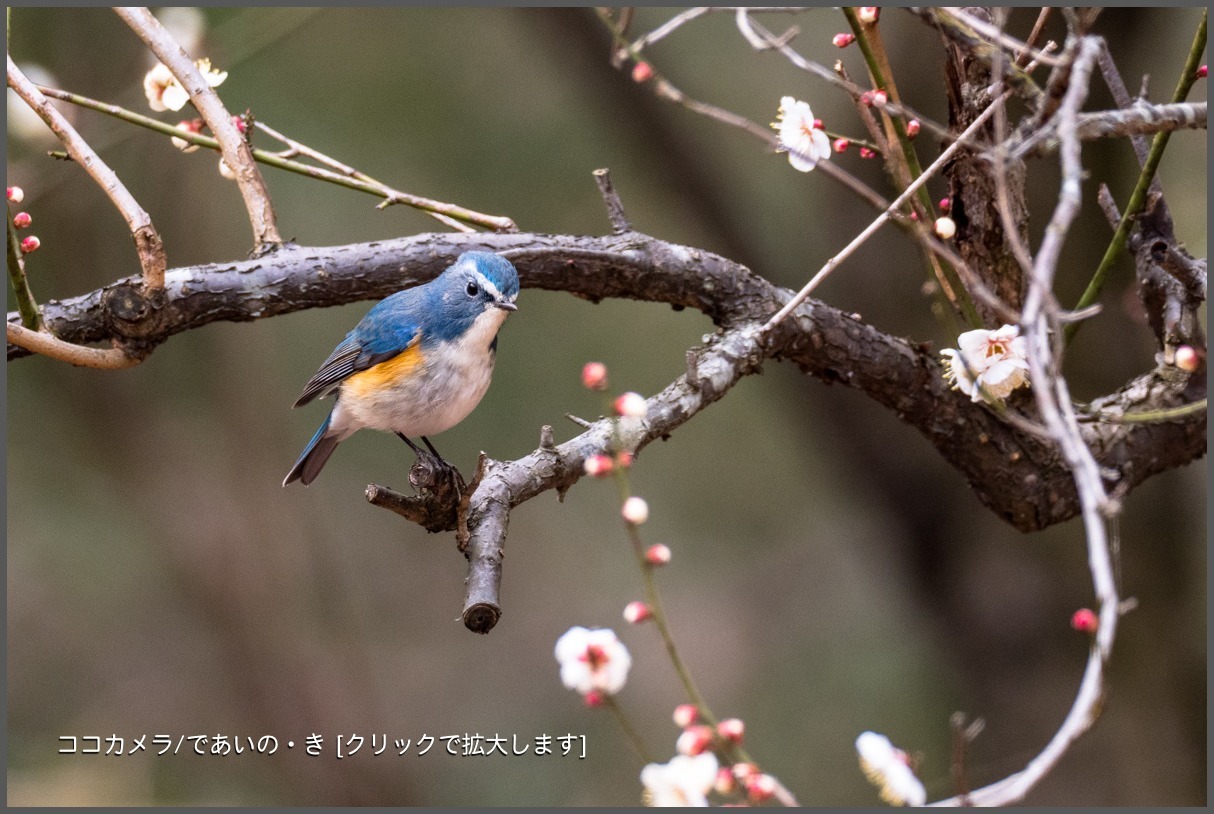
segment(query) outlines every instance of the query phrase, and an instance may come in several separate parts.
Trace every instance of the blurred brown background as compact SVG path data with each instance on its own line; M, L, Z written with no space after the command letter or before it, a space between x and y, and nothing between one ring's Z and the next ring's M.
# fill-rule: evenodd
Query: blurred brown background
M289 409L300 387L365 310L366 303L244 324L218 324L175 337L134 370L106 374L33 358L8 364L8 800L10 804L169 804L636 805L640 764L607 712L587 710L559 682L552 644L572 624L615 627L635 657L621 703L660 760L674 753L670 711L683 697L653 629L627 627L619 611L641 591L610 484L583 481L561 503L550 493L516 510L511 521L501 624L485 638L458 623L465 566L450 535L431 536L362 500L369 481L404 488L411 458L396 438L364 432L344 444L313 487L281 489L280 481L328 408ZM874 805L878 799L855 765L854 736L873 728L920 756L930 798L950 795L948 715L959 709L988 722L969 759L972 785L1018 770L1044 745L1072 703L1087 647L1067 619L1092 598L1078 522L1025 537L988 514L921 437L860 395L774 364L638 459L633 485L653 510L643 536L675 551L659 582L682 651L718 714L745 718L749 751L810 805ZM403 190L514 218L523 230L596 234L610 230L590 171L609 166L635 227L662 238L723 253L782 285L797 287L874 215L819 173L800 175L750 136L657 100L608 65L607 37L590 10L206 9L196 53L231 73L220 91L225 103ZM1122 591L1141 603L1120 628L1105 716L1026 802L1042 805L1202 805L1206 799L1205 462L1153 479L1132 494L1119 524ZM544 422L563 440L578 432L563 414L596 415L600 403L577 380L585 360L607 362L614 390L656 391L684 370L684 353L711 325L701 314L630 302L591 303L528 289L502 335L496 381L478 411L435 444L466 470L480 450L508 459L533 450ZM76 123L154 217L175 266L245 257L251 236L235 186L219 177L213 153L181 154L160 136L78 109ZM40 299L79 295L138 270L122 221L78 168L42 157L51 144L9 119L8 183L24 186L42 248L29 265ZM807 99L829 129L862 134L845 97L771 54L752 53L726 13L699 20L653 48L656 67L692 96L769 123L783 94ZM131 32L107 10L14 10L11 55L46 68L61 87L147 113L140 83L150 59ZM817 293L888 332L948 346L921 297L919 255L899 233L885 229ZM369 197L266 169L283 234L311 246L335 245L435 230L439 224L402 206L379 212ZM1152 366L1152 336L1125 305L1132 268L1124 258L1103 298L1107 311L1082 331L1067 362L1074 394L1086 401ZM1155 101L1171 94L1201 10L1108 10L1098 23L1132 89L1149 72ZM590 757L460 757L370 752L370 738L464 735L586 734ZM906 14L887 9L882 24L904 97L937 121L946 114L937 36ZM1190 251L1206 256L1206 134L1187 131L1174 137L1160 174ZM274 756L154 756L153 735L221 734L296 740ZM859 52L830 46L843 17L828 9L766 19L777 33L795 21L804 55L864 75ZM1065 299L1077 297L1111 234L1091 204L1073 230L1059 284ZM1103 179L1123 206L1138 170L1127 142L1087 144L1088 202ZM148 752L124 758L56 754L62 735L147 736ZM1030 163L1035 236L1056 197L1056 157ZM888 195L879 167L852 152L835 158ZM336 761L332 741L356 733L369 740L358 755ZM325 737L325 757L307 758L300 744L313 731ZM673 12L642 10L636 31L654 27ZM1023 37L1036 10L1019 10L1011 28ZM1098 80L1088 107L1110 103Z

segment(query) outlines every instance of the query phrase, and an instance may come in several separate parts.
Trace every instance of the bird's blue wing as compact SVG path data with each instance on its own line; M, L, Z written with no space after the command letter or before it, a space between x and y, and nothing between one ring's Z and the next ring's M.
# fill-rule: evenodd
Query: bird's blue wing
M393 295L378 303L335 349L309 381L294 406L298 407L306 404L318 396L327 394L349 376L395 357L420 339L420 327L402 312L409 300L401 296L412 293L406 290Z

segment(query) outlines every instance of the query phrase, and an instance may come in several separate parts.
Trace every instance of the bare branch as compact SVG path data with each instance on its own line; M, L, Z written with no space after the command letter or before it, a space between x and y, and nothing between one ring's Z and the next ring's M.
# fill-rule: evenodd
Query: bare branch
M9 55L7 65L8 85L42 118L65 146L70 157L91 176L103 190L125 220L135 241L137 254L143 273L143 282L149 293L162 288L167 261L163 243L149 216L109 166L103 161L73 127L20 70Z
M593 176L604 200L609 219L614 229L616 234L622 234L633 230L624 212L622 202L611 180L609 170L604 168L593 171Z
M271 201L262 176L252 156L250 146L240 133L218 95L204 79L193 61L146 7L116 7L115 11L144 42L178 80L220 144L224 160L234 173L252 225L255 239L255 253L261 254L282 244Z
M1099 465L1081 434L1055 347L1058 333L1057 305L1051 290L1063 242L1079 208L1082 171L1077 113L1088 93L1091 69L1102 47L1096 39L1084 38L1078 44L1075 62L1069 74L1070 83L1057 112L1063 175L1060 197L1036 257L1020 326L1027 341L1032 391L1043 420L1075 479L1087 541L1089 566L1100 607L1096 637L1078 693L1066 718L1045 748L1024 769L1003 780L962 797L951 798L943 804L1009 805L1018 802L1057 764L1072 743L1090 727L1099 715L1103 698L1103 671L1110 656L1120 611L1104 517L1111 509Z
M141 361L140 357L129 355L119 348L103 349L85 347L65 342L46 332L31 330L10 321L7 325L7 342L26 350L79 366L110 370L123 369L135 366Z

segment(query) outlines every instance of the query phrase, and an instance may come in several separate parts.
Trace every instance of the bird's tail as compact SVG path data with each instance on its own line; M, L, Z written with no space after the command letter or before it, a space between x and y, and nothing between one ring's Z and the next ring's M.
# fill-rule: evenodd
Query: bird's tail
M342 438L339 434L329 432L332 413L330 413L310 441L284 480L283 487L299 479L305 487L315 479Z

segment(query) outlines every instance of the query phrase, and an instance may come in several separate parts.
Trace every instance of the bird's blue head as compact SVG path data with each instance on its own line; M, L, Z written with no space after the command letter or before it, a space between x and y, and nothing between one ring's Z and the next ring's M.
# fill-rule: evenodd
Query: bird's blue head
M518 309L515 303L520 288L517 271L511 262L494 253L484 252L466 252L458 257L456 262L431 283L424 287L434 299L426 310L428 317L426 331L430 338L441 341L452 341L477 328L491 341L508 313Z

